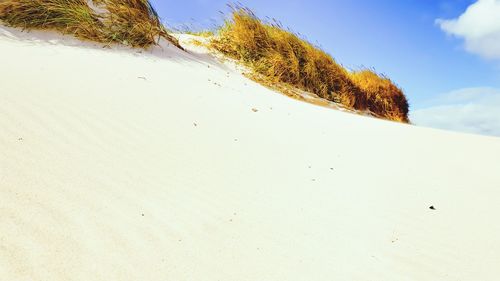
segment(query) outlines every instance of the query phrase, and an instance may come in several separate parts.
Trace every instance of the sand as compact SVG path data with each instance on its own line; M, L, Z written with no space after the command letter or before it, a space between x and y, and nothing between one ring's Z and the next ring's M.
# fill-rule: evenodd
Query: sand
M212 281L413 280L491 281L500 279L500 226L497 222L500 211L500 139L442 131L401 124L334 110L294 100L252 82L230 63L222 63L202 49L188 45L189 53L182 52L165 43L152 51L139 52L122 48L105 48L48 33L33 32L28 34L0 27L0 280L82 280Z

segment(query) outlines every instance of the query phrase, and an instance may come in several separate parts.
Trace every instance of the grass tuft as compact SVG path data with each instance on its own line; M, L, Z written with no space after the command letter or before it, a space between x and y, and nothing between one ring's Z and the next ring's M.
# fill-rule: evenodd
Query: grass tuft
M409 105L403 91L399 88L388 78L384 76L376 74L374 71L368 70L362 70L350 74L351 79L359 86L366 97L367 108L371 111L377 114L383 114L382 116L388 119L408 123L409 121L408 117L409 109Z
M266 23L261 20L250 10L246 8L238 7L233 9L232 16L218 32L211 42L212 47L226 55L242 62L270 83L284 83L299 89L313 93L322 98L340 103L349 108L360 110L368 110L382 118L403 122L408 122L408 104L402 91L388 79L368 70L351 73L339 64L327 53L291 32L287 31L278 23Z
M85 0L4 0L0 2L0 20L10 26L25 29L52 29L57 30L66 34L72 34L79 38L91 40L95 38L100 38L103 25L99 20L99 16L91 9Z
M149 2L144 0L94 0L94 3L106 11L102 16L102 21L106 27L103 31L105 40L109 42L116 42L135 47L139 47L144 48L156 44L160 37L166 38L177 46L179 46L177 41L167 33L166 29L161 23L158 14Z
M176 39L169 35L166 29L161 23L158 15L148 0L0 0L0 20L7 25L24 29L49 29L56 30L65 34L71 34L79 38L108 44L113 43L128 45L132 47L147 48L157 43L162 36L180 48Z

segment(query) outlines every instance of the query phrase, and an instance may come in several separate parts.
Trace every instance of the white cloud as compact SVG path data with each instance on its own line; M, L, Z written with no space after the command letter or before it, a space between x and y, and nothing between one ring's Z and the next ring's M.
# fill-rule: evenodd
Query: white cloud
M486 88L470 88L451 92L440 97L433 102L435 105L430 107L414 110L411 114L410 118L414 124L418 125L431 127L462 132L496 136L500 136L500 89Z
M500 0L478 0L477 2L469 6L462 15L455 19L446 20L438 19L437 22L443 31L447 33L465 39L465 47L468 51L479 55L488 59L500 59Z

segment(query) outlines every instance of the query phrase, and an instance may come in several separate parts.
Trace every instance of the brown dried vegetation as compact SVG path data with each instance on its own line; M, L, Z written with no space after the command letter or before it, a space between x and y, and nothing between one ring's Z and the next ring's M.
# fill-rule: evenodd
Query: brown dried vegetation
M392 81L369 70L350 72L340 65L327 53L291 32L287 31L279 24L271 24L263 22L248 9L244 8L235 8L231 17L211 41L211 47L247 65L256 73L267 80L267 84L274 83L284 83L299 89L313 93L322 98L342 104L348 108L362 111L367 110L379 117L400 122L408 122L408 104L403 92Z

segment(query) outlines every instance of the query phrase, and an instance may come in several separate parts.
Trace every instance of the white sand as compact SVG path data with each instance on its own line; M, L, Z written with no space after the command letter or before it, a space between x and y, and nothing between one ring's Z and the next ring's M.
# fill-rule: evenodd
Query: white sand
M27 40L41 35L36 33L17 35L11 29L1 28L0 38L0 281L48 280L242 281L381 280L428 280L481 281L500 280L500 139L447 132L399 124L332 110L297 101L271 91L245 78L231 67L223 65L205 54L186 54L166 45L152 54L92 47L75 47L71 40Z

